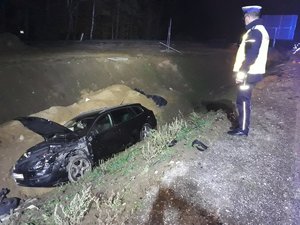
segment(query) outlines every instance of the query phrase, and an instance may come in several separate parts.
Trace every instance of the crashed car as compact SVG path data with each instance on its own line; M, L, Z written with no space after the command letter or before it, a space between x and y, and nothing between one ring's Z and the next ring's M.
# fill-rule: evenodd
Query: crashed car
M42 136L45 140L27 150L14 165L12 175L16 183L22 186L37 187L46 187L55 186L68 181L75 182L87 171L91 170L93 166L97 165L101 159L106 159L121 151L140 140L144 139L151 129L155 129L157 125L156 119L152 111L144 107L140 104L130 104L84 113L67 122L64 126L42 118L36 117L21 117L16 119L29 129Z

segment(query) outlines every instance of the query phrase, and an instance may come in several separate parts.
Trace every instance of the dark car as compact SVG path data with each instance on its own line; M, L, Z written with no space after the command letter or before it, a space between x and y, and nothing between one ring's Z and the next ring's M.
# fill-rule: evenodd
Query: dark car
M17 118L24 126L40 135L44 137L44 141L32 147L25 152L15 164L12 175L17 184L24 186L39 187L44 187L55 186L64 182L71 181L77 181L83 174L94 166L98 164L101 159L105 159L123 150L129 146L144 138L151 129L155 129L157 124L155 117L152 111L139 104L129 104L85 113L78 116L68 122L63 126L54 122L38 117L23 117Z

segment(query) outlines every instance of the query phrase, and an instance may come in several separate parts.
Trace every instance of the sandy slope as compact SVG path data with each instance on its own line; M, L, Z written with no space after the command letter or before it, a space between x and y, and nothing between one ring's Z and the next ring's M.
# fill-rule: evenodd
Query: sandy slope
M70 119L82 112L121 104L120 99L122 99L122 104L134 103L139 102L149 109L153 110L156 115L159 116L161 109L157 107L152 100L124 85L114 85L98 91L91 93L85 95L82 100L67 107L52 107L47 110L42 111L33 115L51 120L63 124ZM48 190L40 188L35 189L27 188L22 188L16 185L12 179L10 171L17 159L30 147L43 140L40 136L23 127L23 125L17 121L13 121L2 125L0 128L0 149L1 147L0 156L0 175L2 178L0 181L0 187L6 187L10 189L12 195L22 196L21 190L23 193L34 195Z

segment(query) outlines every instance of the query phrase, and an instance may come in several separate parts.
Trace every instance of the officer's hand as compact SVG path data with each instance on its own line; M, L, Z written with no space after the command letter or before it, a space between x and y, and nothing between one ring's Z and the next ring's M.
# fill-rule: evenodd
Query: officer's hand
M237 72L236 75L236 79L235 77L236 84L238 84L243 83L246 78L246 73L239 71L241 72Z
M234 72L232 76L233 80L237 83L236 78L237 80L237 72Z
M239 80L237 79L235 80L236 84L241 84L245 81L243 80Z

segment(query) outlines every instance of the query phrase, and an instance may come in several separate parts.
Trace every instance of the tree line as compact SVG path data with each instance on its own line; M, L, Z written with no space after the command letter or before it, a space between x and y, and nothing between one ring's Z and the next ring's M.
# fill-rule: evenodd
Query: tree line
M83 39L87 40L100 39L156 39L165 38L169 20L172 14L172 10L178 0L0 0L0 31L13 33L21 37L26 40L76 40Z

